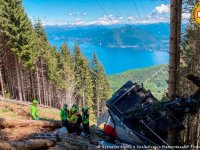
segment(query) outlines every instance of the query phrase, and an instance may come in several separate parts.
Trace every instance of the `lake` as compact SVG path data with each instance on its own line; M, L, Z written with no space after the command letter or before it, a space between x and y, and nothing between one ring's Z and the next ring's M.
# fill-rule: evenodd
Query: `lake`
M107 75L113 74L117 74L129 70L163 64L168 64L169 60L169 53L167 52L169 48L169 24L152 24L148 25L140 25L137 27L131 26L115 27L95 26L77 27L55 26L45 27L46 32L50 43L58 48L66 40L70 48L71 52L73 52L74 43L78 43L81 49L83 54L90 60L91 60L93 53L96 52L99 59L103 65ZM113 45L116 46L121 43L125 47L130 44L133 48L110 48L108 45ZM108 46L103 46L106 42Z
M139 68L143 68L156 65L164 64L168 64L169 60L169 53L165 51L155 51L141 50L137 50L129 48L106 48L98 46L90 45L86 44L82 44L80 45L79 45L81 49L83 54L90 60L91 60L93 53L96 52L99 59L103 66L107 75L120 73L125 71ZM56 40L50 39L50 43L55 46L59 47L62 42L60 40ZM73 52L73 43L67 42L72 52Z

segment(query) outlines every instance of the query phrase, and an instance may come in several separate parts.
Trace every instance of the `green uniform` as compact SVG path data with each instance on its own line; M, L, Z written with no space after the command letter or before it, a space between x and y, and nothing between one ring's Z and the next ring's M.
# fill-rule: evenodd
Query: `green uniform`
M61 120L69 120L69 114L68 110L62 109L61 108L60 115Z
M83 115L82 116L82 120L83 130L85 134L89 134L90 133L89 128L89 116L88 109L90 108L86 107L83 107L82 109Z
M71 123L76 124L78 121L77 110L77 106L74 104L72 107L72 114L69 120Z
M31 115L33 120L38 120L39 119L38 116L38 109L36 105L32 104L31 107Z
M71 123L76 124L78 120L77 114L75 113L74 112L69 120Z
M83 114L83 124L89 124L89 114Z

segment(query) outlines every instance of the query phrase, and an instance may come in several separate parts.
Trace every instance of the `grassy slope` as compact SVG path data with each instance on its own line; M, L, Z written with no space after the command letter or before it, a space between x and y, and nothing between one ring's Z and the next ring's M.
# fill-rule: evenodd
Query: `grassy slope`
M52 129L47 128L43 128L39 126L31 126L31 125L19 127L20 126L15 126L7 128L2 128L1 123L4 122L13 121L13 123L28 122L31 118L29 114L29 111L30 105L25 104L18 101L11 101L0 98L0 142L1 140L12 141L22 141L31 138L35 133L52 132ZM88 148L87 144L82 143L82 144L76 142L72 140L67 139L63 139L59 142L57 142L55 146L51 148L48 149L51 150L59 150L74 149L74 150L78 149L82 149L87 150ZM53 108L49 108L39 107L39 117L51 120L54 119L54 120L58 120L60 119L59 114L60 110ZM92 143L97 145L99 140L99 137L103 137L102 135L98 135L98 131L96 134L96 128L92 127L91 128L91 139L85 138L78 136L77 139L82 140L89 143ZM34 121L37 122L39 121Z
M16 101L15 103L11 101L5 100L1 100L0 103L0 117L3 118L7 119L9 118L18 120L19 119L31 119L30 112L30 105L25 105L22 103ZM58 120L60 119L59 114L60 111L58 109L50 108L38 107L39 113L39 117L44 119L51 120Z
M133 81L131 82L144 83L144 88L151 90L153 95L159 99L161 99L164 93L167 89L167 82L166 82L168 78L168 66L166 65L158 65L160 66L155 66L142 69L131 70L120 74L112 75L109 76L109 82L111 87L114 93L117 90L125 83L129 80Z
M18 123L26 121L32 120L29 111L30 113L30 105L26 105L14 102L13 101L3 100L0 99L0 139L11 140L19 140L24 139L37 132L43 132L50 131L50 129L48 128L43 128L35 126L29 126L21 127L15 126L17 127L7 128L1 128L1 123L4 122L13 121L13 123ZM59 114L60 111L57 109L51 108L47 108L39 107L39 117L49 120L58 120L60 119Z

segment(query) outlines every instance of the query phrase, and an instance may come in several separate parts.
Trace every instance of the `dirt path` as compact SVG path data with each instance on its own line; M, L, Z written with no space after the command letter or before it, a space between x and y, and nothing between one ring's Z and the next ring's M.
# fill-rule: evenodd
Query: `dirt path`
M159 72L160 72L165 68L163 67L162 67L150 77L143 82L144 85L150 80L156 76L157 76Z

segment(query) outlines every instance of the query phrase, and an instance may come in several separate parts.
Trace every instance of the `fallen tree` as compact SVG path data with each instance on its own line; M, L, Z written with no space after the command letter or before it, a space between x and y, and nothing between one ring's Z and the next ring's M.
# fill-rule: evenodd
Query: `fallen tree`
M0 128L7 128L22 127L31 126L35 126L43 128L48 128L55 129L61 127L61 122L59 121L49 121L43 120L45 121L41 120L35 120L19 121L15 122L12 120L0 120Z
M31 150L42 149L46 149L46 148L54 146L56 144L56 140L42 139L31 139L23 141L10 142L4 141L0 141L0 150Z

